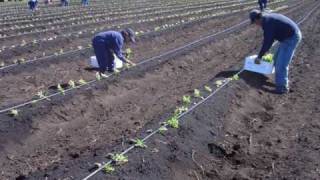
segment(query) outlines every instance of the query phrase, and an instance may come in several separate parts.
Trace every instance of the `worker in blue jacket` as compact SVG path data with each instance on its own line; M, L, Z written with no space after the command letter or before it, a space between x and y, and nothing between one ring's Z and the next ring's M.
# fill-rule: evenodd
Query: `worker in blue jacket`
M29 0L28 2L29 8L31 11L35 11L37 7L38 3L38 0Z
M121 32L115 31L111 31L101 32L96 35L95 36L92 41L92 43L94 50L99 66L99 71L103 74L106 70L110 73L114 72L114 58L113 54L115 54L123 63L127 63L131 65L135 65L132 62L125 58L121 50L122 50L124 43L135 42L135 34L133 30L129 28L125 29L120 31Z
M262 11L267 8L267 0L258 0L258 3L261 11Z
M263 13L258 10L252 10L249 15L252 24L262 27L264 35L264 38L262 47L255 62L255 63L260 64L262 58L265 54L272 46L275 41L279 41L279 46L274 56L275 75L276 89L276 93L282 94L289 92L289 84L288 77L289 65L292 60L295 51L302 37L301 32L297 24L293 21L287 17L283 15L275 13Z

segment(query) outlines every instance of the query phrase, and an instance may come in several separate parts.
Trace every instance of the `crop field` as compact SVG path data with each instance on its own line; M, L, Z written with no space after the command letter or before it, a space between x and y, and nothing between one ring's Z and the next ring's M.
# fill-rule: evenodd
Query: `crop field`
M243 70L244 58L259 51L264 33L249 23L248 11L259 8L256 0L91 0L89 6L82 6L75 0L67 7L60 7L58 1L46 6L41 0L38 10L33 13L29 12L25 2L0 2L0 180L44 179L53 180L91 179L156 180L199 180L206 179L219 180L298 179L313 180L320 179L320 80L320 0L269 0L268 6L271 10L285 15L297 22L304 36L290 66L290 82L292 91L284 95L273 94L270 89L274 88L273 76L265 76ZM93 56L92 39L97 32L131 27L137 36L137 42L125 47L135 65L101 78L89 66L89 58Z

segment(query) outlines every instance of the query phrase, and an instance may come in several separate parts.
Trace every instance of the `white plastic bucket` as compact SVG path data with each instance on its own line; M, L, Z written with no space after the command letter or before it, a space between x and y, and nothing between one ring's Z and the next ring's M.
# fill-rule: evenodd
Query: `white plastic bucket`
M90 67L95 68L99 68L99 66L98 62L96 58L96 56L91 56L89 62ZM116 70L117 69L119 69L123 67L123 63L118 57L114 55L114 61Z
M260 64L255 64L255 62L254 62L257 57L257 55L253 55L245 58L245 62L244 69L250 71L259 73L268 75L269 74L273 74L274 72L274 68L273 63L271 63L263 61L262 60Z

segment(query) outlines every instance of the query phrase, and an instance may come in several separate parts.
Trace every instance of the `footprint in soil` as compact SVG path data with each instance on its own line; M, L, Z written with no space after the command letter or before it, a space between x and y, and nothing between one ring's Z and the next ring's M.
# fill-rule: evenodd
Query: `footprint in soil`
M227 155L226 150L219 146L213 143L209 143L208 145L209 151L210 153L219 158L221 158Z

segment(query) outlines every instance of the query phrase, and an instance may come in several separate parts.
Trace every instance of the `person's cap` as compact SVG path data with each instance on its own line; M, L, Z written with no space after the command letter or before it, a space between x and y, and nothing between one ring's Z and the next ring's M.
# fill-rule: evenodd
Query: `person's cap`
M122 30L127 33L129 37L131 42L136 42L135 39L135 32L130 28L125 28L127 29Z
M260 16L261 16L261 12L259 10L255 9L251 11L250 10L249 16L251 23L252 25L256 19Z

